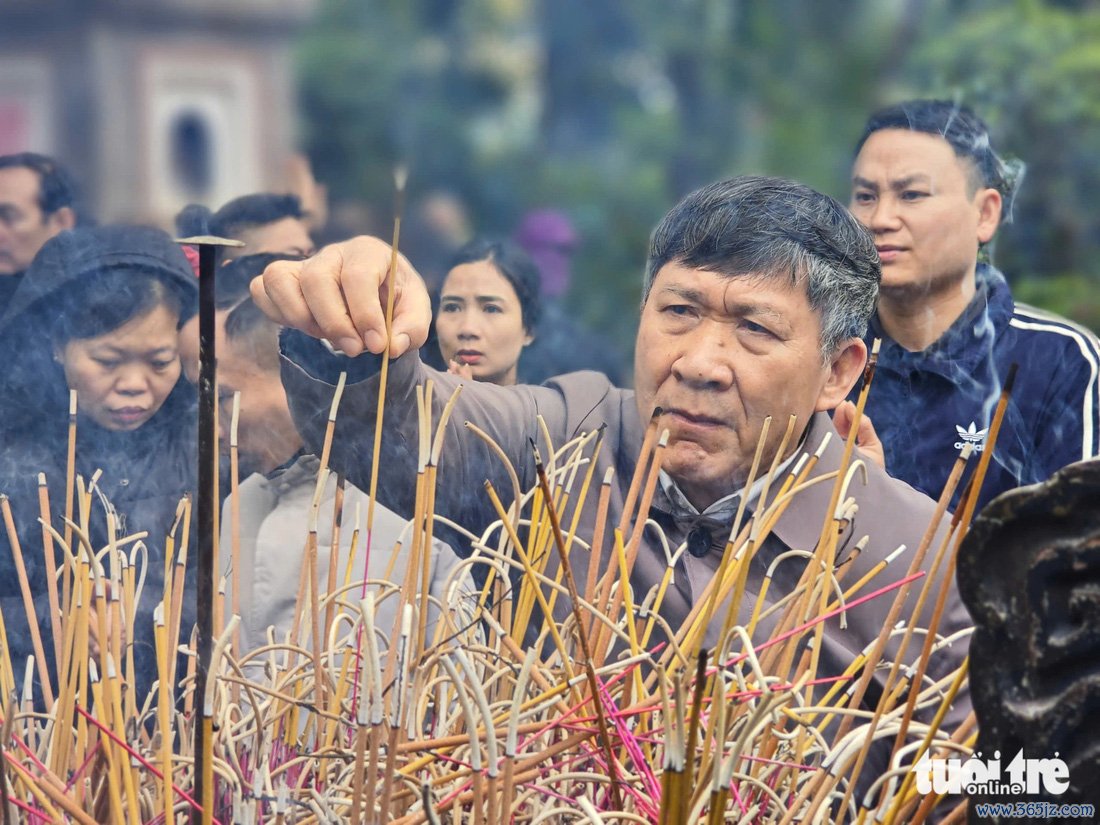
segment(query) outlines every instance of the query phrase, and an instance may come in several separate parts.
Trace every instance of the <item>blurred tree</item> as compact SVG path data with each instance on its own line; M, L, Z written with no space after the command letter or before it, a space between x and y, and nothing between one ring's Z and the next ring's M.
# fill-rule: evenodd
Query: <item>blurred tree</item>
M1024 0L409 0L325 0L301 53L306 145L320 179L339 196L389 202L389 169L397 157L412 161L411 193L445 187L467 201L477 231L511 232L526 208L561 207L575 219L582 238L571 301L576 311L629 346L637 314L622 309L637 303L648 234L661 215L687 190L732 174L782 174L846 198L852 144L870 110L904 96L958 95L990 120L1003 136L1001 145L1031 162L1028 181L1017 209L1017 225L1001 239L997 260L1011 273L1100 276L1096 206L1088 198L1097 187L1100 110L1100 35L1097 3Z
M910 83L916 88L967 102L989 122L999 148L1027 163L1012 222L1001 231L995 252L996 262L1016 284L1017 292L1030 301L1100 329L1100 308L1092 295L1100 284L1100 206L1096 198L1100 180L1100 4L1086 0L1014 0L1010 2L971 0L951 14L942 9L925 21L924 46L913 54Z

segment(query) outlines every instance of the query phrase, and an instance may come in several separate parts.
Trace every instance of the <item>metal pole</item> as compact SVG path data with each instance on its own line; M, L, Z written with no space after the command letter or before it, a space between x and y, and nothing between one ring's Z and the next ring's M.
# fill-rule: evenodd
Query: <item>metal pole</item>
M206 688L212 650L215 557L216 538L214 534L216 499L215 490L218 450L218 434L215 427L217 398L216 389L215 292L218 251L220 246L240 246L239 242L208 236L179 240L199 247L199 372L197 511L197 579L196 588L197 659L194 709L199 718L194 720L194 796L203 806L202 814L192 811L192 822L211 822L213 788L208 753L208 710L205 706Z

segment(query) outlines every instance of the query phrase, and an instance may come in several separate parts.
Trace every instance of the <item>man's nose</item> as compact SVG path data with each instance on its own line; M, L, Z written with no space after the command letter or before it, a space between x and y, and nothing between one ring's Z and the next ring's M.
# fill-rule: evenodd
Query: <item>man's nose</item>
M693 334L681 339L681 349L673 363L672 371L677 379L695 388L721 391L729 388L735 381L733 333L725 324L705 322Z
M874 232L892 231L898 227L898 212L894 198L880 197L876 201L866 218L867 227Z

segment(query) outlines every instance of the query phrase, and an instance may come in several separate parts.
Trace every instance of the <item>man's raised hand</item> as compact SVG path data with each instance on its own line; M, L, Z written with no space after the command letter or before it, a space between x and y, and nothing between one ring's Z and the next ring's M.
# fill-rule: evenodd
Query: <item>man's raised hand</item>
M323 248L314 256L303 261L276 261L251 283L252 297L259 307L277 323L329 341L348 356L356 356L367 350L376 354L382 353L386 344L385 319L386 303L390 286L388 279L392 251L389 245L379 239L363 236ZM395 301L390 356L395 357L421 346L426 340L431 319L430 300L422 280L405 257L399 255L395 279Z

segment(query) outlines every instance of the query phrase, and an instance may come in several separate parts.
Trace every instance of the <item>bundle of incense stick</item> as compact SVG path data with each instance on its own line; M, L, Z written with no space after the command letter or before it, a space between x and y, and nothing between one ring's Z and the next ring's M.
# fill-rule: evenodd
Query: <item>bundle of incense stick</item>
M972 716L954 730L943 729L945 713L966 682L966 665L947 675L934 668L950 639L937 634L948 576L993 447L987 446L945 539L934 530L960 480L968 453L961 455L917 556L935 557L927 576L886 560L857 581L837 580L836 522L845 515L847 465L837 472L831 510L797 588L770 603L759 593L749 623L738 625L735 606L745 599L744 563L807 484L813 455L781 475L757 459L751 473L766 483L753 515L738 514L721 569L682 627L669 627L659 614L668 579L650 593L632 593L627 572L638 547L665 440L651 426L620 524L605 525L610 478L594 478L600 431L554 446L543 427L535 489L485 490L500 519L478 535L467 531L474 553L451 572L445 599L427 592L438 460L453 397L434 423L431 385L421 389L420 469L414 515L405 541L381 551L405 562L403 581L361 580L364 531L358 521L335 535L330 562L344 580L317 570L316 511L303 529L304 559L294 633L251 651L237 650L236 619L224 608L205 696L194 696L194 635L180 624L191 502L182 501L162 560L146 561L141 536L112 535L106 547L89 546L96 480L73 479L73 519L62 534L43 507L43 551L59 579L49 617L34 616L34 598L25 598L30 627L51 626L55 650L35 640L36 660L14 664L1 654L4 807L9 821L170 823L184 817L224 823L422 823L659 822L923 821L943 800L918 794L910 769L927 751L968 753L977 737ZM823 622L870 598L891 603L890 624L841 674L822 671L818 659ZM209 723L215 793L204 810L193 796L192 728ZM159 679L146 696L137 696L128 641L144 633L155 639ZM163 564L166 573L153 628L134 627L145 563ZM605 535L614 551L612 563L576 578L568 561L573 547L602 547ZM592 535L581 535L577 524L591 496L600 515ZM15 555L36 551L20 545L7 500L0 501ZM863 701L874 672L888 673L876 704ZM768 612L781 617L770 637L755 633ZM704 631L723 627L717 648L704 648ZM235 580L221 591L225 606L236 604ZM467 575L478 565L488 572L474 590ZM889 641L901 641L899 653L882 660ZM669 548L669 576L683 548ZM1004 397L988 436L996 440ZM919 593L917 607L906 607L905 591ZM55 667L40 667L40 657L53 655ZM177 650L191 663L177 671ZM651 644L656 626L667 642ZM318 490L330 471L322 465Z

